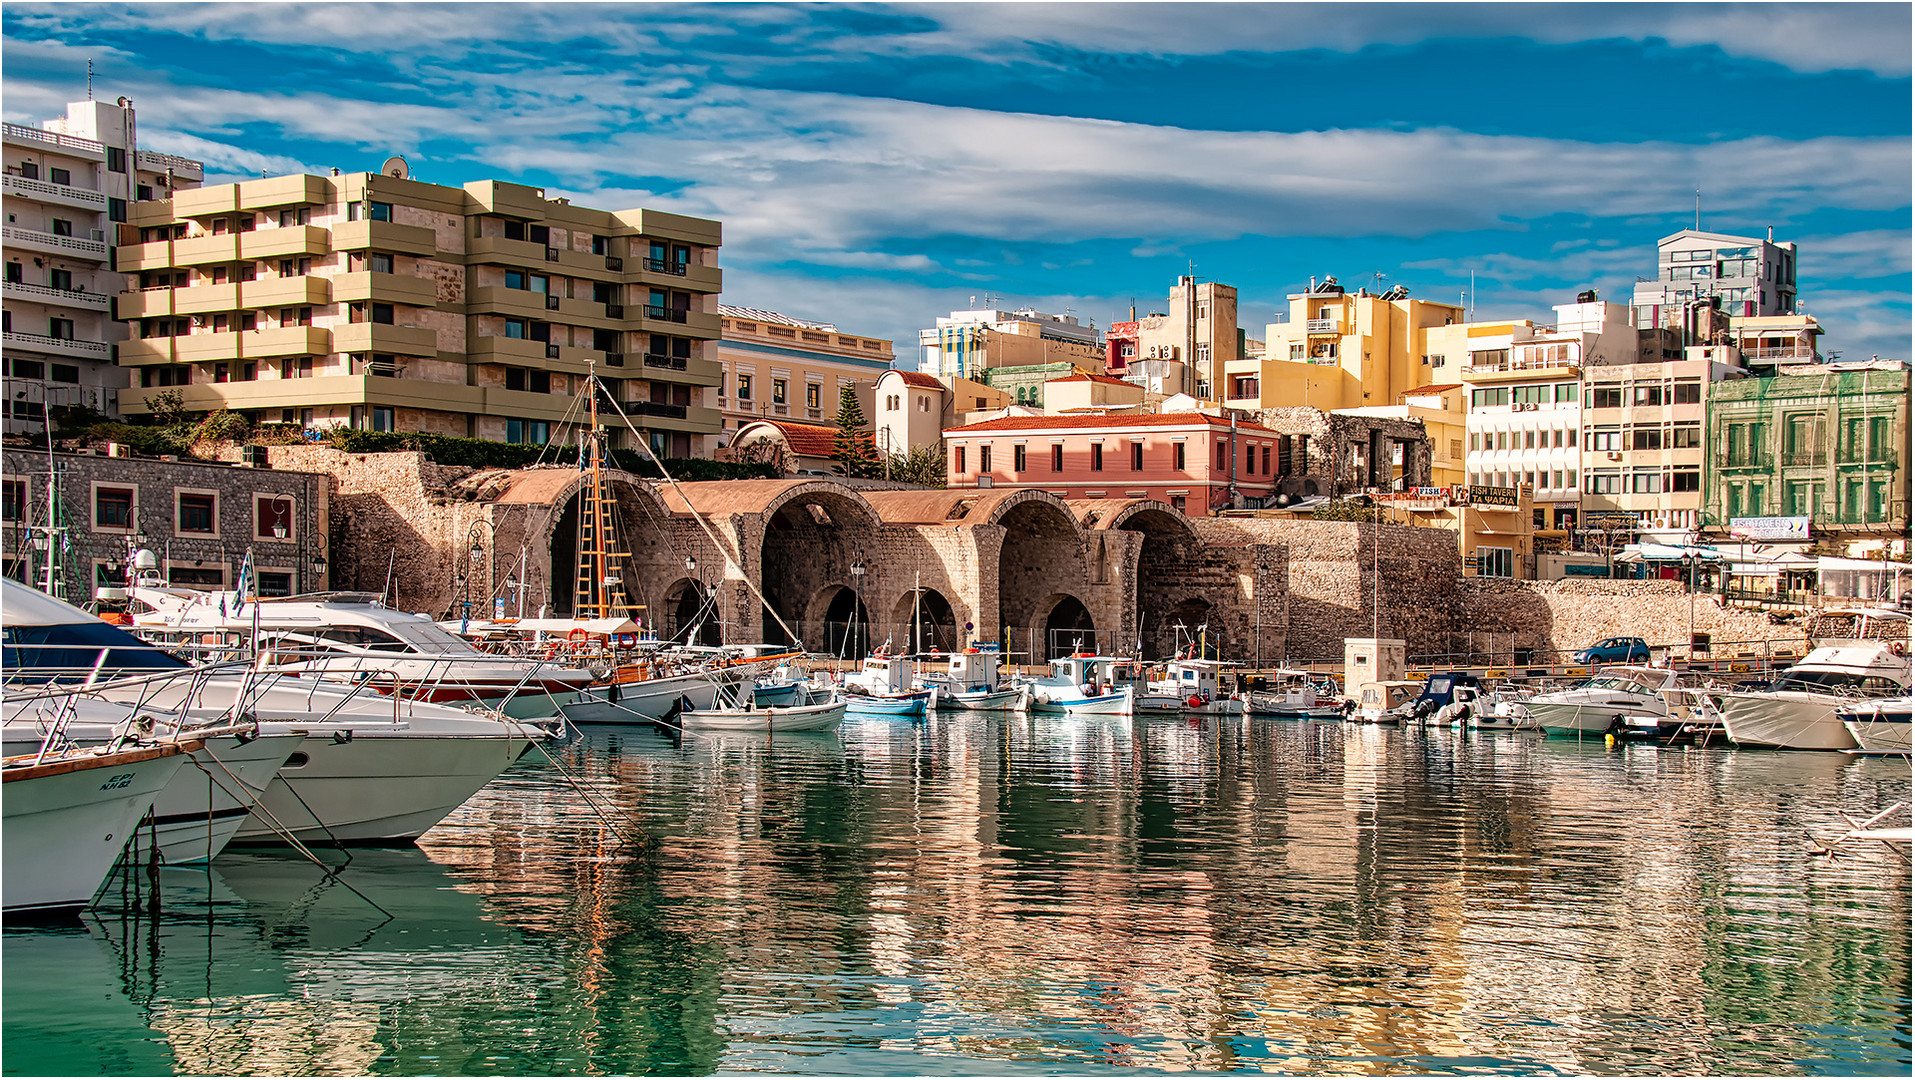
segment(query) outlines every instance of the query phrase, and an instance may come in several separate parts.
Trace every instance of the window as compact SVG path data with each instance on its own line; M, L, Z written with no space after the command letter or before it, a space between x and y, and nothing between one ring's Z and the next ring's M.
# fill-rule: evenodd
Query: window
M1662 477L1660 471L1636 471L1630 477L1630 492L1639 494L1652 493L1659 493L1662 489L1661 481Z
M1696 492L1700 490L1700 471L1695 469L1678 469L1671 473L1669 490L1673 492Z
M1633 429L1630 447L1634 450L1658 450L1662 448L1662 431L1658 428L1644 428L1640 427Z
M1500 431L1495 433L1495 450L1503 450L1507 448L1507 437L1508 433Z
M1596 494L1614 494L1620 490L1621 476L1616 473L1591 473L1586 476L1587 485L1585 493Z
M1514 565L1513 560L1513 549L1496 547L1478 547L1475 552L1477 561L1478 575L1488 577L1512 577Z
M1536 432L1533 430L1524 431L1524 448L1528 449L1532 449L1536 448Z
M507 319L504 324L505 337L512 339L523 339L527 337L527 323L522 320Z
M209 588L222 588L225 583L225 572L223 567L189 567L173 566L168 569L167 576L169 585Z
M1103 444L1099 441L1093 441L1090 446L1091 452L1091 471L1103 471Z
M1558 403L1574 403L1577 399L1577 383L1560 383L1555 386L1554 400Z
M49 318L49 336L57 340L66 340L70 341L75 339L75 322L69 318Z
M54 218L51 222L53 234L61 236L73 236L73 224L70 220Z
M1669 448L1686 449L1699 448L1700 444L1701 426L1698 424L1676 425L1670 432Z
M1682 380L1674 384L1674 395L1672 400L1674 404L1696 404L1702 401L1701 382L1697 380Z
M1588 434L1589 445L1587 449L1595 451L1616 451L1622 449L1622 435L1619 429L1595 429Z
M108 171L123 173L128 172L126 152L123 148L113 147L106 147Z
M1622 406L1622 393L1620 385L1616 384L1593 385L1586 396L1585 407L1590 409L1607 408L1618 408Z
M1482 449L1481 444L1481 433L1472 432L1469 438L1469 449L1472 451L1478 451Z
M136 489L131 487L115 487L101 486L94 489L94 525L98 528L132 531Z
M394 431L394 411L391 407L379 406L372 406L371 411L371 431Z
M109 221L123 223L127 221L127 200L110 196L107 200Z
M1130 446L1131 471L1142 471L1144 466L1144 442L1132 440Z
M978 463L978 469L980 473L990 473L992 469L991 453L992 447L988 443L979 446Z
M393 304L373 302L370 306L370 319L371 323L388 324L394 324L394 308Z
M37 162L25 161L20 164L21 175L25 178L30 179L37 179L39 176L39 167Z
M1051 447L1051 471L1054 473L1059 473L1063 471L1064 447L1060 444L1053 444Z
M1270 454L1270 448L1265 446L1260 449L1261 463L1261 472L1266 475L1270 474L1271 469Z
M752 396L752 374L738 374L737 379L737 391L736 396L741 400L750 400Z
M26 481L10 479L0 483L0 520L15 522L24 522L26 510Z
M216 497L213 493L181 492L178 497L176 532L211 535L216 533Z
M394 255L387 253L372 253L367 256L366 269L372 272L390 274L395 273L395 266Z
M772 384L772 400L774 404L782 405L787 403L787 389L788 381L784 379L773 379Z
M806 387L806 408L811 409L821 409L821 384L813 383L808 383ZM889 408L893 410L899 409L900 405L899 395L891 395L889 399Z
M392 220L393 205L385 202L373 201L368 203L368 216L371 220L388 222Z
M961 473L966 472L966 463L965 448L962 444L953 446L953 473Z
M1471 403L1473 407L1503 406L1509 404L1509 390L1506 386L1495 388L1483 388L1472 390Z
M289 497L266 495L255 496L254 538L258 540L297 540L297 529L294 500Z
M70 170L60 167L52 167L49 171L49 178L52 183L62 185L72 185Z
M1255 473L1256 450L1255 446L1245 446L1245 456L1244 473L1248 475Z
M1215 464L1215 468L1220 471L1228 468L1228 451L1226 443L1220 440L1216 443Z
M1027 454L1026 445L1018 444L1013 446L1013 471L1020 474L1027 469Z
M1633 404L1638 407L1661 406L1664 402L1663 386L1659 383L1646 385L1637 385L1633 391Z
M292 595L292 575L288 572L261 571L256 574L257 586L256 595L263 597L283 597Z
M1181 442L1173 443L1173 468L1182 472L1186 467L1186 444Z
M549 424L544 421L530 421L514 419L508 419L506 423L506 443L521 444L543 445L549 441Z

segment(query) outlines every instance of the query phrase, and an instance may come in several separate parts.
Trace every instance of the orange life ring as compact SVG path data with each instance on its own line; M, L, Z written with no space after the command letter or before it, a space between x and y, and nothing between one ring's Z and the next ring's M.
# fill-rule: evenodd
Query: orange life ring
M614 643L617 647L624 648L633 648L637 647L639 640L638 635L633 633L622 633L614 636Z
M567 637L567 641L583 641L589 637L588 632L581 628L576 628L569 631Z

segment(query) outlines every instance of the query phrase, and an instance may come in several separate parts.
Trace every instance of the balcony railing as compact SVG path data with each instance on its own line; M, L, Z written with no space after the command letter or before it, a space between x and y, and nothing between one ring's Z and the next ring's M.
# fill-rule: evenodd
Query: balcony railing
M81 339L61 338L44 335L11 331L6 331L1 337L6 345L67 354L103 358L110 356L111 348L107 343Z
M105 145L92 140L7 122L4 126L4 138L9 141L32 141L85 153L103 159L105 155Z
M4 284L5 294L74 307L80 307L96 310L107 310L110 299L105 295L76 290L60 289L48 286L9 281Z
M1819 466L1827 463L1827 456L1821 450L1803 450L1786 452L1781 455L1781 465L1786 466Z
M107 244L101 240L94 240L9 226L0 227L0 238L10 243L15 242L84 255L96 259L104 259L107 253Z
M639 402L628 402L626 408L630 414L643 416L652 416L682 420L687 418L687 406L664 403L643 401Z
M1335 334L1339 332L1340 320L1336 319L1308 319L1306 323L1306 332L1310 334Z
M203 175L204 166L202 162L176 155L153 151L142 150L137 153L136 159L139 166L155 172L164 172L170 169L176 173L188 173L196 175Z
M645 309L647 318L680 323L687 322L688 309L647 305Z
M1779 360L1798 359L1806 362L1813 361L1817 355L1811 347L1784 347L1782 348L1766 348L1743 350L1743 354L1746 359L1759 360Z
M643 356L643 366L683 371L687 369L688 358L648 353Z
M643 261L647 270L679 276L686 276L688 264L667 260L647 258Z
M107 207L107 197L100 192L64 184L56 184L45 181L7 174L5 187L9 190L21 192L30 197L35 196L66 201L73 204L87 206L97 211Z

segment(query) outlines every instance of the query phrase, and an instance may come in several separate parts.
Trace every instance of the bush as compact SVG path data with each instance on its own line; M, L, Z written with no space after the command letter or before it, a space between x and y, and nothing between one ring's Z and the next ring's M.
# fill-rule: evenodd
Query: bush
M1311 517L1316 520L1352 521L1359 522L1378 522L1378 510L1373 506L1355 499L1337 499L1322 504L1313 509Z

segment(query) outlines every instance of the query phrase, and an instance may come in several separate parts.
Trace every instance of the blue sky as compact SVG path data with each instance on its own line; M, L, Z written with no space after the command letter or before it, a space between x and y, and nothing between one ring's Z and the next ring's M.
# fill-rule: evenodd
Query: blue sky
M1477 317L1553 319L1550 307L1591 286L1625 303L1637 275L1653 276L1656 239L1693 223L1699 185L1704 228L1798 241L1802 305L1825 325L1824 349L1850 358L1910 356L1911 7L1901 4L1541 4L261 5L8 3L4 11L4 118L35 125L81 96L90 57L98 96L134 98L144 146L206 159L210 181L297 171L373 170L392 152L407 156L417 179L452 185L495 176L604 208L651 207L723 220L726 302L776 310L895 340L909 359L917 329L975 301L1071 312L1098 325L1155 307L1183 272L1238 287L1241 323L1253 338L1311 275L1407 286L1413 295L1457 300L1475 272Z

